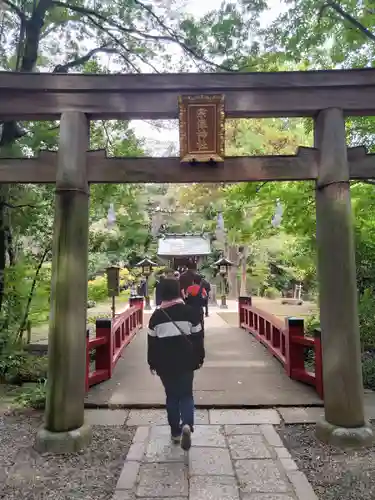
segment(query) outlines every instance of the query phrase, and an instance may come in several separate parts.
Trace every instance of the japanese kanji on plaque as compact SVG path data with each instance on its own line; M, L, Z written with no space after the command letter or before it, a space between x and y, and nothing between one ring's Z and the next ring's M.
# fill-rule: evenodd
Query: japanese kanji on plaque
M180 141L180 152L181 162L195 162L199 163L218 162L224 161L224 142L225 126L224 95L201 95L199 96L180 96L179 101Z

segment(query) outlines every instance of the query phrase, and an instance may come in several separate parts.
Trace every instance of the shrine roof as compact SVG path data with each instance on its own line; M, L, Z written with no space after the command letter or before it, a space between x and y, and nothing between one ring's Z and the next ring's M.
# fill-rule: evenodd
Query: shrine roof
M188 235L167 235L158 239L158 256L196 256L211 255L211 249L210 240L202 236Z

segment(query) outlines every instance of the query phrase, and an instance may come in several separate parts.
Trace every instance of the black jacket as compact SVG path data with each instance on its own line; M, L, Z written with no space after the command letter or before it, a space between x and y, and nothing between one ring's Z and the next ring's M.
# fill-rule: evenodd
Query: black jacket
M170 318L168 318L162 309L156 309L153 313L149 321L148 344L148 363L151 369L156 370L157 374L163 376L176 376L186 372L198 369L203 363L205 355L204 344L204 335L199 315L194 309L187 305L180 303L164 309ZM179 328L177 328L170 319L173 320ZM185 333L184 335L180 332L179 327Z

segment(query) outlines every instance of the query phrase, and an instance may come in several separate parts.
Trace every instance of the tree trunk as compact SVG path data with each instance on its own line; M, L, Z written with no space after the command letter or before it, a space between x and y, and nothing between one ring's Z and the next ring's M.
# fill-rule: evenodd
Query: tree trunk
M229 288L229 292L228 299L237 299L239 291L238 288L238 281L237 277L238 265L238 245L230 244L228 250L228 258L233 264L233 266L229 268L228 275Z
M37 267L32 284L30 290L25 310L24 316L20 325L18 333L19 338L21 336L26 326L27 321L32 300L38 279L39 274L43 264L49 251L50 251L49 245L44 251L40 260Z

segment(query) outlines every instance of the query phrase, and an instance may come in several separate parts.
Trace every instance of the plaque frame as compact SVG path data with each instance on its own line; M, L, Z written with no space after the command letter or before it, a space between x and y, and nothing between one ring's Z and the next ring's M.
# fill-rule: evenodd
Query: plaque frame
M224 95L216 95L185 95L179 96L178 102L179 108L179 124L180 146L180 155L181 163L215 163L224 161L225 151L225 114ZM197 106L201 105L204 108L215 106L215 120L216 130L214 136L215 143L209 152L205 151L200 152L194 151L189 151L189 107L192 105Z

